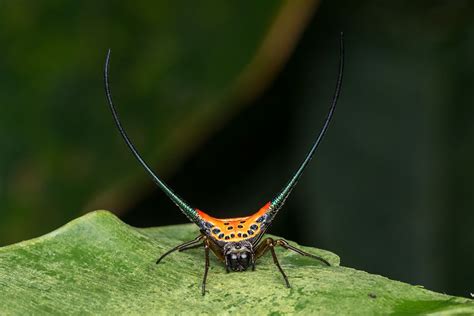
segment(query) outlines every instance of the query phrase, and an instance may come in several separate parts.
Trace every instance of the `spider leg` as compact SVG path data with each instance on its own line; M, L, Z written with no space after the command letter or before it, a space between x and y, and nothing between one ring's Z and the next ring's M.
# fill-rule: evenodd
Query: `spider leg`
M260 243L256 250L256 255L254 255L258 258L262 256L263 256L269 249L272 256L275 265L276 265L283 277L286 285L289 289L291 287L288 278L280 265L274 249L276 244L276 242L271 238L266 238L265 240Z
M275 252L274 248L274 244L271 244L269 247L271 253L273 258L273 260L276 266L277 266L285 281L287 288L289 288L291 287L287 277L285 273L280 265Z
M179 252L182 252L187 250L192 249L198 248L204 246L204 243L200 243L196 244L192 245L194 244L192 244L188 246L185 246L178 249Z
M313 258L318 260L324 263L328 266L330 266L330 263L326 260L320 257L309 253L295 247L291 245L286 241L282 239L278 239L280 240L276 240L276 245L279 245L284 248L295 252L301 255Z
M204 244L205 254L205 266L203 279L202 286L202 293L203 297L205 295L207 278L209 267L209 247L207 243Z
M190 246L200 241L203 237L204 236L200 235L194 239L190 241L188 241L173 248L166 252L157 259L156 264L157 264L164 258L168 255L175 251L185 248L185 250Z
M255 271L255 254L253 253L251 253L251 259L252 271Z

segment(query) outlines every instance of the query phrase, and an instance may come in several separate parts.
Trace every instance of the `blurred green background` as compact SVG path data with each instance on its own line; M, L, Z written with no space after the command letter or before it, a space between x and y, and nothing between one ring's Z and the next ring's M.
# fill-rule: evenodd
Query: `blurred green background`
M270 1L248 2L190 1L82 2L0 0L0 246L43 234L90 210L105 208L115 212L129 224L146 227L187 222L185 217L154 186L126 149L114 126L103 95L102 71L106 48L112 48L111 77L112 91L125 126L144 157L171 186L191 204L216 216L237 216L252 213L274 196L294 171L319 130L331 98L337 74L339 31L346 32L346 68L341 99L330 129L313 162L272 227L272 232L311 246L325 248L341 255L343 264L446 293L467 296L474 291L474 123L473 93L474 79L474 5L469 1L404 1L385 3L377 1Z

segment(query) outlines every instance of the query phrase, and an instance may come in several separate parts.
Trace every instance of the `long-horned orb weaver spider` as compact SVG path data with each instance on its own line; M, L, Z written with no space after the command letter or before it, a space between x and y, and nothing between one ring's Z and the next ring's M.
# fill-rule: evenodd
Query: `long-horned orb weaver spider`
M323 126L311 148L294 175L277 196L252 215L244 217L222 219L213 217L198 209L192 207L169 188L151 169L140 155L128 136L121 123L113 103L109 85L108 74L110 55L110 49L107 53L104 72L105 90L108 103L116 125L122 137L134 156L158 186L178 207L187 217L199 227L201 233L196 238L175 247L159 257L156 263L160 263L164 257L175 251L183 251L203 246L205 254L205 264L202 285L202 295L204 295L209 267L209 252L212 251L218 259L224 263L227 271L245 271L250 267L255 270L255 261L269 251L288 288L290 284L286 275L279 263L274 248L278 246L318 260L329 266L329 262L322 258L306 252L291 245L286 241L282 239L262 238L286 200L308 164L321 141L328 127L334 112L341 87L343 74L344 56L343 34L341 32L340 43L340 49L339 72L333 99Z

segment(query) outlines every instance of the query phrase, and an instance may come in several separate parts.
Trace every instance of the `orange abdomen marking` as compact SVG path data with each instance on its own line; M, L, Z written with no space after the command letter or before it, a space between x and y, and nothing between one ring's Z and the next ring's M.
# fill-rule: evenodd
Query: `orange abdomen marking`
M210 231L210 235L215 239L219 241L234 242L252 238L261 233L265 223L266 214L270 207L271 203L269 201L267 204L254 214L246 217L222 219L215 218L207 214L200 210L196 210L198 214L204 222L208 223L207 225Z

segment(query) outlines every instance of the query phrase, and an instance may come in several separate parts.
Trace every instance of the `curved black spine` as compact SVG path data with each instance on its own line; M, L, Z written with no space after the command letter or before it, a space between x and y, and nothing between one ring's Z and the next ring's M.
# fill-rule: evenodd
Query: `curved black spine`
M140 155L127 134L120 121L119 116L113 103L108 76L111 50L109 49L107 53L104 70L104 81L107 100L116 125L122 137L132 153L145 170L151 177L152 179L158 186L180 209L189 219L200 226L200 223L197 211L171 190L164 181L159 178L151 169Z
M340 50L339 71L336 86L331 105L323 126L317 138L300 166L292 178L275 198L271 202L268 221L271 221L279 210L283 205L298 181L306 167L311 160L326 132L333 115L340 93L342 84L344 64L344 43L343 34L341 31L340 40Z

